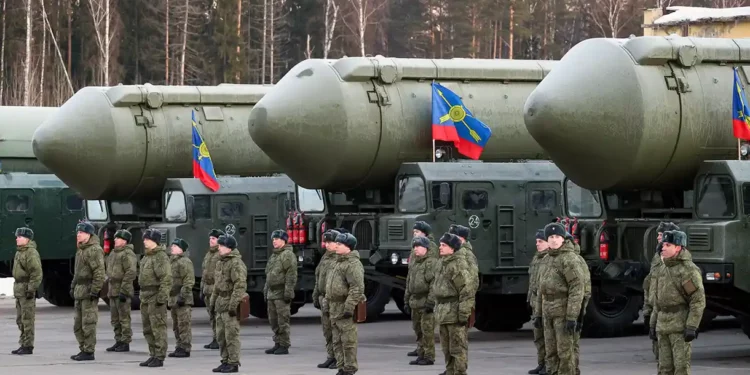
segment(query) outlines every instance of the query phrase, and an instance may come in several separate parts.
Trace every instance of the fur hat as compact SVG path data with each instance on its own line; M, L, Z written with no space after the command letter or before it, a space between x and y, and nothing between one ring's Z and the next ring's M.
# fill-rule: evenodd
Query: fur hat
M143 240L148 239L158 244L162 243L161 242L162 234L158 229L149 228L144 232L142 238L145 239Z
M413 238L412 243L412 248L414 248L418 246L426 247L429 251L430 243L429 238L425 237L418 236Z
M218 238L218 243L220 246L224 246L233 250L236 249L237 245L237 241L236 240L233 236L224 234Z
M340 227L338 228L334 228L333 230L343 234L350 233L346 228Z
M173 245L177 245L179 247L184 251L188 251L189 245L184 239L179 238L175 238L172 242L171 244Z
M687 246L687 237L685 232L679 231L667 231L663 233L663 237L662 242L669 243L674 245L683 247Z
M120 238L126 241L126 243L130 244L132 239L132 235L129 231L122 229L115 232L114 238Z
M545 237L545 233L544 229L540 229L536 231L535 239L539 239L545 241L547 241L547 237Z
M678 231L681 229L677 225L671 222L660 222L660 223L657 228L657 233L661 232L661 233L669 231Z
M326 231L323 235L323 241L326 242L334 242L336 238L339 234L342 234L338 231L333 229Z
M470 229L467 227L461 225L453 224L452 224L449 229L449 233L453 234L462 238L465 240L467 240L470 234Z
M220 236L225 235L225 232L223 230L219 229L212 229L209 233L209 237L214 237L218 239Z
M286 231L285 230L277 229L272 232L271 238L273 239L278 238L284 241L284 242L288 242L288 239L289 237Z
M29 239L29 240L33 240L34 238L34 233L32 229L27 227L21 227L16 229L15 234L16 237L25 237Z
M455 235L450 233L444 233L440 240L441 243L444 243L449 246L455 251L459 250L461 246L461 242L459 238Z
M335 242L342 244L348 247L350 250L354 250L357 244L357 239L352 234L348 233L341 233L337 235Z
M95 235L95 228L90 222L86 221L81 221L83 222L79 222L76 226L76 232L82 232L87 233L91 235Z
M544 234L545 238L549 239L550 236L554 235L558 235L564 238L566 238L567 232L563 225L559 223L550 223L545 226L544 230Z
M432 229L431 227L427 222L423 221L416 221L413 227L413 228L422 232L427 236L431 235Z

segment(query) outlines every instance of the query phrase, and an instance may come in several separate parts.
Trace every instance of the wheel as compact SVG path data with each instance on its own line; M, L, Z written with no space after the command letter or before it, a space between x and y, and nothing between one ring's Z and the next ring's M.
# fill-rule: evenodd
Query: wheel
M409 307L404 299L404 291L396 288L394 288L391 295L398 308L405 316L410 317L411 313Z
M484 298L477 298L475 310L475 322L474 327L483 332L509 332L519 330L524 324L530 320L530 312L526 307L525 300L497 297L491 297L494 299Z
M626 293L614 294L609 294L604 291L597 285L592 288L592 297L587 307L583 325L582 334L583 337L594 337L598 338L617 337L622 336L630 332L633 322L638 319L643 303L643 296L638 294L630 294Z
M249 293L250 313L254 317L262 319L268 319L267 306L262 293Z
M131 309L132 311L136 311L140 310L141 301L140 300L139 292L137 289L134 293L134 295L131 299Z
M43 283L43 298L51 304L60 307L70 307L74 306L74 300L70 296L69 284L73 280L52 280L49 278L44 278Z
M301 307L305 305L296 304L292 304L290 307L290 316L292 316L298 313Z
M377 321L379 317L385 309L385 307L390 301L392 288L388 286L372 281L365 280L365 295L367 299L366 303L367 305L367 317L366 322L370 322Z
M738 314L737 318L740 322L742 331L750 338L750 316L739 316Z
M717 313L707 309L703 311L703 315L701 321L699 325L699 332L704 332L710 329L711 325L711 323L718 315Z
M196 290L193 290L193 303L194 301L193 307L206 307L206 305L204 301L200 299L200 291Z

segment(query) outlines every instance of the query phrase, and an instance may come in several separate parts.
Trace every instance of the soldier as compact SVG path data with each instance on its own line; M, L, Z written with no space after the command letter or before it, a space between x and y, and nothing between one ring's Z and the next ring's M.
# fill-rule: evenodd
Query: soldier
M325 252L315 271L315 277L316 281L312 296L314 306L321 310L321 322L326 344L327 358L325 362L318 364L317 368L325 368L336 369L337 361L333 347L331 322L329 312L328 303L325 299L326 293L326 281L328 273L332 269L336 262L335 239L340 232L333 230L327 230L323 236L323 247Z
M663 264L657 268L651 279L650 291L654 310L650 318L650 336L653 340L658 336L659 354L658 374L668 374L681 375L690 374L691 342L698 337L698 329L706 304L704 287L700 270L692 261L691 253L686 249L687 235L681 231L664 231L663 236L663 245L662 250Z
M200 296L201 300L205 303L207 309L212 330L212 342L203 347L207 349L220 349L216 339L216 320L215 315L210 308L210 301L214 283L214 277L216 264L219 258L218 253L218 238L226 233L219 229L212 229L209 234L209 250L204 257L202 265L202 273L200 289L201 289Z
M189 257L185 255L189 248L189 244L184 240L180 238L176 238L171 245L171 255L170 255L172 279L172 284L169 302L173 324L173 330L176 341L175 351L169 354L168 357L184 358L190 356L192 336L191 329L191 322L193 299L193 294L192 290L195 283L194 268L193 264Z
M468 240L470 233L470 229L464 226L452 224L449 229L449 233L456 235L461 242L461 247L457 253L457 254L462 256L468 265L471 277L472 287L475 294L479 286L479 274L477 258L473 252L473 248L471 244Z
M431 244L428 237L413 237L412 246L415 259L408 272L404 300L409 306L411 310L412 324L417 337L418 349L418 358L410 363L410 365L433 365L435 360L434 317L435 300L430 292L434 281L438 263L438 253L430 250Z
M132 235L128 230L117 230L114 236L114 249L106 258L106 269L109 286L108 293L110 304L111 322L115 335L115 344L105 350L109 352L128 352L130 343L132 339L131 316L131 299L135 293L133 283L137 275L137 258L133 250Z
M542 311L542 317L536 316L534 322L535 327L544 326L545 347L546 353L545 363L546 371L551 374L566 375L575 375L575 359L574 355L575 337L584 296L584 277L581 273L580 264L574 249L574 244L570 239L566 239L567 233L564 227L558 223L550 223L543 229L549 245L546 262L544 262L543 273L539 278L538 292L535 309Z
M17 251L14 257L12 272L14 279L13 291L15 299L16 311L16 322L20 332L19 348L11 352L12 354L23 355L33 354L35 329L36 292L40 285L43 276L40 257L36 247L36 243L33 239L34 233L31 228L22 227L15 230Z
M95 234L95 227L88 221L76 224L77 236L77 250L75 258L74 274L70 292L74 300L75 317L74 322L74 333L78 342L80 351L78 354L71 356L71 359L78 361L87 361L96 359L94 355L96 342L96 328L98 321L98 308L99 294L105 279L105 270L103 250L99 244L99 238Z
M429 241L430 244L428 253L438 254L438 247L434 239L431 226L426 221L416 221L413 227L413 238L422 237L426 237ZM418 357L422 351L418 338L417 343L417 348L413 351L407 353L407 356L414 357ZM415 259L414 249L412 248L409 259L408 268L411 268ZM413 327L415 330L415 335L420 338L421 332L418 332L415 324L413 321ZM404 299L407 310L409 313L410 307L408 301Z
M167 352L167 304L169 299L172 282L172 274L170 262L165 247L161 243L162 233L156 229L147 229L143 235L145 254L141 260L138 281L140 286L141 312L143 324L143 334L148 344L150 357L145 361L140 363L140 367L162 367Z
M357 334L357 327L353 317L357 306L361 301L365 301L364 290L364 271L358 251L353 250L357 244L357 240L351 233L341 233L337 235L335 245L337 256L335 264L328 274L326 281L326 300L329 306L329 312L332 324L332 337L335 355L337 359L338 375L353 375L358 371L357 352L358 339Z
M660 222L657 228L657 243L655 253L651 260L650 269L643 282L644 300L643 314L644 318L644 326L648 328L649 326L650 318L653 311L653 302L650 298L650 283L652 275L659 266L662 265L662 261L661 257L663 233L666 231L679 231L680 229L677 225L671 222ZM657 339L652 339L652 349L656 360L658 361L659 355L659 349Z
M568 233L566 237L568 239L574 244L574 252L577 256L579 271L582 276L583 274L584 294L580 312L577 323L577 328L574 337L574 362L576 375L580 375L580 338L583 327L583 319L589 302L591 298L591 278L589 269L585 259L580 254L580 245L574 241L573 236Z
M297 282L297 260L291 245L287 244L288 234L283 230L275 230L272 234L273 253L268 260L265 271L266 277L264 288L264 296L267 303L269 321L274 334L273 339L275 344L272 348L265 350L266 354L284 355L289 353L288 349L290 345L290 306L294 296L294 289Z
M239 317L237 315L239 305L246 291L247 285L247 269L237 248L237 243L234 237L230 235L221 235L218 240L219 250L219 258L216 268L214 289L211 295L210 305L216 316L217 340L220 346L221 360L221 365L213 369L212 372L231 373L237 373L240 365L239 355L241 347L239 335L240 325Z
M536 241L536 253L530 264L528 272L530 281L527 296L527 303L531 304L532 312L532 317L542 316L542 311L536 311L534 302L537 298L539 281L542 271L542 266L546 256L549 246L544 235L544 229L539 229L536 233L535 237ZM537 349L537 356L538 366L527 373L534 374L546 375L547 373L545 366L545 353L544 330L540 323L538 327L536 325L532 327L534 342Z
M467 375L468 363L468 348L467 325L470 317L473 304L473 293L469 271L469 267L464 258L456 253L462 246L459 237L446 232L440 239L440 265L432 288L432 292L436 301L435 316L436 323L440 325L440 340L446 363L446 375Z

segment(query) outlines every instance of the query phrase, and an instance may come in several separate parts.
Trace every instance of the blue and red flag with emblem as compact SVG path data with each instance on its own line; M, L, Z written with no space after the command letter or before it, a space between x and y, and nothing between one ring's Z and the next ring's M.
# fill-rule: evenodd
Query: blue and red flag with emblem
M458 152L467 157L475 160L479 158L488 140L492 133L490 128L474 117L470 110L466 108L459 96L439 83L432 82L432 127L433 139L437 140L453 142Z
M734 136L739 139L750 140L750 118L748 117L750 114L750 108L748 108L748 104L744 89L740 80L737 68L735 68L734 71L733 98L733 115L732 119Z
M216 177L209 151L198 130L195 118L195 112L193 109L192 114L192 129L193 151L193 176L198 179L208 188L215 192L219 190L220 185Z

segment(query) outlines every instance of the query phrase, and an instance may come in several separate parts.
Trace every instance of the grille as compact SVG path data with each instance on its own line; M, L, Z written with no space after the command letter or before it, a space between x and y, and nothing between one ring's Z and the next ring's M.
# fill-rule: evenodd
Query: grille
M689 229L688 238L688 248L691 250L701 250L705 251L710 250L711 236L711 229L707 227L693 227Z
M391 241L406 240L405 233L405 220L387 220L387 233L389 242Z
M357 245L355 248L358 250L369 250L374 248L373 239L373 233L374 231L370 221L359 221L353 229L354 236L357 238Z

